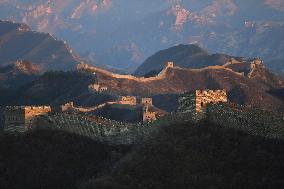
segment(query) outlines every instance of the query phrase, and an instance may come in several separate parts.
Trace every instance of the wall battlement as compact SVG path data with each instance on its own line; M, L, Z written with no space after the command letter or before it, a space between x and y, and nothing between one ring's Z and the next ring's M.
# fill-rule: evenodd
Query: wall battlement
M149 122L157 120L156 116L156 112L144 111L143 114L143 122Z
M134 96L121 96L119 102L119 104L132 105L134 106L137 105L137 98Z
M142 98L141 100L141 104L144 105L153 105L153 101L152 98Z
M100 84L92 84L88 86L88 90L91 92L100 93L102 93L108 90L108 87L99 85Z
M123 79L134 80L140 82L147 82L164 79L166 71L170 68L174 68L174 63L172 62L167 62L164 68L157 76L145 78L146 77L136 77L132 75L126 75L116 74L106 70L83 63L77 65L77 70L84 72L92 73L97 75L98 79L100 78L100 74L110 77L118 79ZM94 86L95 88L95 85Z
M151 122L157 120L156 112L154 111L150 111L150 107L152 107L152 104L151 105L150 102L153 103L152 102L152 99L148 98L144 99L145 103L143 105L143 122ZM151 101L148 101L150 100L151 100Z
M215 95L219 96L221 95L226 96L227 94L226 90L222 89L224 90L196 90L196 95L199 96L217 96Z
M51 112L51 107L49 106L7 106L9 107L5 107L2 113L4 127L4 131L10 131L23 132L27 130L32 120L33 119L38 116L47 114L47 113Z
M166 64L166 68L173 68L174 66L174 62L167 62Z
M208 104L216 104L221 102L226 103L228 102L228 99L226 90L196 90L195 92L182 95L179 99L179 106L178 111L182 113L188 113L192 114L194 120L202 119L205 116L206 110Z
M74 108L74 102L69 102L65 104L60 106L60 111L63 112L67 111Z

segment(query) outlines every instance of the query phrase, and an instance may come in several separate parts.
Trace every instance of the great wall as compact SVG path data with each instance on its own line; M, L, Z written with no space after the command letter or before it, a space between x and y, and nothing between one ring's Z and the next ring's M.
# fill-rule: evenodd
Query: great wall
M45 115L52 111L50 106L23 106L15 107L7 106L9 107L1 108L1 119L4 131L12 131L23 132L27 130L30 127L31 123L35 117L37 117L41 115Z
M85 114L70 113L43 115L34 120L33 125L36 129L44 129L48 128L67 131L68 132L74 133L104 142L112 144L136 144L141 142L153 133L163 127L185 122L189 121L196 123L197 121L191 112L176 112L167 115L153 122L148 122L132 124L129 123L119 122L103 118L89 116ZM206 106L206 111L203 111L204 115L200 120L207 120L212 123L214 123L223 127L233 128L250 134L256 136L261 136L269 138L277 138L284 139L284 114L276 114L262 110L258 110L233 104L223 103L208 103Z
M284 138L284 114L275 116L275 114L236 105L233 106L229 103L226 90L197 90L191 93L180 94L178 111L157 118L157 112L151 110L153 103L152 98L142 98L138 100L136 96L122 96L116 101L106 102L97 106L91 107L77 107L71 102L60 106L60 112L53 112L50 106L33 106L11 107L0 108L0 123L2 123L4 130L10 132L24 132L33 129L43 129L48 128L62 130L89 137L93 139L115 144L129 144L138 143L146 137L152 132L162 126L173 124L178 122L191 121L195 122L205 119L217 124L242 130L254 135L258 135L273 138ZM141 122L135 124L125 123L94 116L89 113L113 104L117 104L133 106L140 105L143 110L143 117ZM110 72L83 64L78 65L78 69L87 70L93 73L102 73L111 77L128 79L145 82L162 79L164 78L168 69L174 68L173 62L168 62L163 70L156 77L146 78L139 78L132 76L114 74ZM97 92L106 92L107 87L96 84L93 89ZM262 63L256 60L251 65L248 76L251 76L255 67ZM223 69L233 64L241 63L232 61L224 66L216 66ZM175 69L181 69L176 66Z
M148 77L136 77L132 75L126 75L116 74L106 70L93 66L83 63L81 63L77 65L77 69L78 71L87 72L95 74L101 74L110 77L114 79L124 79L131 80L139 82L149 82L153 81L162 80L166 78L167 76L166 74L169 69L180 70L190 70L195 72L213 69L224 69L238 75L242 76L245 74L237 72L236 72L229 67L230 65L235 64L242 64L243 62L238 61L234 59L232 59L227 63L221 66L210 66L203 68L197 69L183 68L176 66L175 66L173 62L168 62L166 63L164 68L156 76ZM258 65L262 63L262 61L258 59L256 59L251 62L251 68L252 72L254 68L254 65ZM98 86L95 87L99 87L99 84Z
M30 128L34 128L33 124L35 119L36 120L40 117L48 115L61 115L59 114L65 115L66 112L70 113L74 113L73 118L76 114L80 115L90 113L109 105L117 104L122 105L136 106L140 105L143 111L143 116L141 119L144 123L149 122L156 120L157 112L151 111L149 107L153 106L152 102L152 98L141 98L139 104L137 101L137 97L133 96L122 96L116 101L106 102L97 106L91 107L81 107L75 106L73 102L71 102L64 104L59 107L53 109L49 106L19 106L1 108L0 115L0 126L2 125L4 131L11 132L24 132L30 129ZM74 122L78 125L82 125L78 122ZM76 121L80 120L79 117ZM84 120L87 120L86 116Z
M132 75L126 75L116 74L106 70L99 68L95 66L91 66L87 64L83 63L78 64L77 66L77 70L80 71L85 72L89 72L95 74L99 73L117 79L126 79L133 80L139 82L147 82L165 79L166 77L167 70L172 69L181 70L185 70L200 71L210 69L226 69L226 70L234 73L235 74L242 76L245 74L243 73L237 72L232 69L231 66L234 65L242 64L246 61L242 60L240 60L240 61L233 58L231 58L228 62L223 65L210 66L202 68L197 69L187 68L182 68L174 65L174 62L168 62L166 63L164 68L155 76L144 78L146 77L136 77ZM251 60L249 66L250 72L247 74L249 78L255 70L256 66L263 65L263 61L258 58L254 58L256 59Z
M251 80L263 80L263 87L265 87L265 79L262 75L270 77L262 61L258 59L245 60L232 58L223 65L210 66L197 69L180 67L173 64L173 62L167 62L161 72L155 76L145 77L136 77L132 75L124 75L116 74L88 64L82 63L77 66L78 71L89 74L93 74L96 78L97 82L89 85L89 92L102 93L112 95L130 95L141 96L145 95L150 96L162 94L181 94L190 91L201 89L211 88L210 82L207 83L203 82L208 78L212 78L216 80L216 83L229 91L237 84L232 81L235 80L239 80L239 82L244 83L254 90L254 86L247 78ZM277 86L284 85L281 79L273 78L271 79L279 80ZM229 80L230 84L226 84Z
M147 78L143 77L136 77L131 75L127 75L115 74L106 70L93 66L89 66L89 65L84 63L78 64L77 69L77 70L86 72L85 71L94 73L95 74L100 73L113 78L118 79L125 79L132 80L140 82L148 82L157 80L161 80L165 78L166 76L166 71L169 69L174 68L174 63L172 62L167 62L163 70L156 76Z

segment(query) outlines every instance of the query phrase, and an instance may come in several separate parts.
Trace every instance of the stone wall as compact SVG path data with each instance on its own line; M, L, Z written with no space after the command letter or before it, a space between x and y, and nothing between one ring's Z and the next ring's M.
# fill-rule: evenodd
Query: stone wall
M225 90L197 90L195 91L196 92L183 94L179 99L179 105L178 112L183 113L187 113L192 115L193 120L199 120L203 118L204 118L207 105L210 104L215 104L220 102L224 102L224 103L228 102L227 94Z
M167 65L164 67L173 68L174 66L174 62L168 62L164 65Z
M4 131L13 132L23 132L27 130L30 126L31 122L35 117L46 114L52 111L50 106L22 106L18 107L16 106L14 107L5 107L3 111L4 129Z
M59 111L64 112L74 108L74 102L69 102L65 104L60 106L60 108L61 110Z
M3 112L4 126L4 131L12 132L16 131L20 132L24 132L26 130L25 121L25 111L24 107L6 107Z
M50 112L51 112L51 107L49 106L27 106L23 108L25 109L24 110L25 120L26 122L30 120L31 119L32 119L37 116L46 114Z
M156 116L156 112L144 111L143 114L143 122L149 122L157 120Z
M119 102L117 103L121 104L130 105L135 105L133 106L137 105L137 98L134 96L121 96Z
M99 85L100 84L92 84L88 86L88 90L91 92L96 93L102 93L107 91L108 89L108 87Z
M197 113L201 113L206 109L206 105L208 104L212 104L222 102L228 102L227 94L225 90L196 90L195 94L196 98L196 109Z
M148 105L152 106L153 105L153 101L152 98L142 98L141 100L141 104L144 105Z
M165 67L157 76L153 77L146 78L144 77L137 77L130 75L126 75L116 74L105 70L97 67L91 66L87 64L82 63L77 65L77 70L84 72L87 72L96 73L96 74L99 80L100 76L100 74L114 78L119 79L123 79L134 80L140 82L147 82L164 79L165 78L165 74L169 68L174 68L174 64L172 62L168 62Z
M214 105L210 105L207 107L206 118L210 121L219 125L230 127L237 129L242 130L250 134L258 136L262 136L270 138L280 138L284 139L284 114L270 112L262 110L256 109L251 108L238 105L226 104L218 104Z
M88 86L89 91L92 92L99 92L100 85L96 84L92 84Z

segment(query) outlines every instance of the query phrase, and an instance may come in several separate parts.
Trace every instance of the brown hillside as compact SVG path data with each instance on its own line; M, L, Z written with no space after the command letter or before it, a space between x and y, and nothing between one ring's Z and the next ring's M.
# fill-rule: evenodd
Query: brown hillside
M254 60L249 63L245 62L238 64L244 68L250 67L247 73L241 73L245 71L239 68L239 70L235 71L228 66L230 65L220 66L213 66L200 69L187 69L176 67L172 68L168 67L164 69L163 73L156 77L146 78L139 78L128 75L121 75L113 74L97 68L85 65L78 65L79 70L89 72L95 73L100 84L108 87L109 92L119 94L147 95L166 94L173 94L182 93L199 89L226 89L229 93L230 101L247 104L267 109L279 109L283 108L284 102L266 92L276 88L282 88L284 84L283 80L266 70L262 62L259 63Z
M48 33L44 33L32 31L27 25L23 24L19 24L7 21L0 21L0 66L12 64L18 60L26 60L35 64L39 65L44 71L51 70L73 70L76 68L76 64L80 62L80 59L78 55L74 53L72 49L63 41L57 39Z
M12 88L14 89L22 86L34 80L38 77L41 72L41 68L40 66L27 61L17 61L14 63L6 66L0 67L0 89L7 88Z

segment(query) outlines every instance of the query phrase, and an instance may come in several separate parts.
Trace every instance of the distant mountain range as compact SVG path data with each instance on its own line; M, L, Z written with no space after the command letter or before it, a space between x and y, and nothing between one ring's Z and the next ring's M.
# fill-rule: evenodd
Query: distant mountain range
M27 62L17 62L17 64L0 67L0 105L58 105L73 101L78 106L95 106L106 102L115 100L120 95L152 96L154 100L154 105L158 108L168 111L176 111L178 94L189 92L200 89L227 89L230 102L247 105L264 109L279 111L284 111L284 97L283 93L284 85L284 80L267 70L261 60L255 59L250 60L230 58L228 62L224 64L214 65L205 66L206 64L199 65L193 64L196 68L184 68L190 66L190 64L178 65L164 69L157 77L153 76L149 78L139 78L129 75L118 75L96 67L80 64L77 71L68 72L58 71L47 72L42 74L37 65ZM88 90L89 85L97 83L108 88L107 93L99 93L95 94ZM190 47L198 51L201 49L195 45ZM111 111L113 109L106 109L103 113ZM178 59L182 64L182 55ZM203 51L207 57L212 57ZM185 46L173 47L176 48L181 48ZM123 113L130 115L128 111ZM161 56L162 61L165 57Z
M0 67L5 65L14 64L18 61L26 61L31 62L37 65L39 70L45 71L48 70L70 70L74 69L79 62L79 58L65 42L58 40L49 34L47 33L34 32L26 25L3 21L0 21Z
M232 58L230 61L223 65L204 67L192 69L176 66L172 68L168 66L158 77L146 78L136 78L132 76L114 74L110 72L90 66L78 69L80 71L68 72L57 71L41 74L36 64L25 62L18 62L14 65L9 65L4 67L0 67L0 105L30 105L63 104L67 102L74 101L76 105L89 106L95 106L116 99L118 95L127 95L150 96L154 97L154 105L159 108L168 111L174 111L177 104L177 95L189 91L193 91L199 89L227 89L230 101L235 103L249 105L265 109L283 111L284 109L283 93L284 85L284 80L267 70L261 60L239 60ZM88 86L98 82L100 85L108 87L108 93L95 94L88 91Z
M77 104L90 106L105 102L116 97L116 95L129 95L152 96L158 100L157 107L172 111L176 105L177 94L198 89L226 89L232 102L256 106L267 109L284 110L283 95L284 82L282 78L271 73L266 67L281 74L283 70L282 54L276 52L283 47L280 35L266 35L267 42L259 44L266 45L273 42L274 47L267 50L267 59L271 54L275 59L271 61L264 61L265 65L259 59L248 59L244 57L232 56L221 53L212 54L196 44L172 46L151 56L141 64L126 64L128 57L122 52L126 49L132 52L132 48L138 50L137 44L131 43L131 48L113 48L114 51L107 50L106 62L98 61L97 66L110 70L133 70L138 67L133 75L146 77L137 79L133 76L117 75L104 70L98 71L90 66L85 71L87 75L74 70L81 60L66 43L54 37L50 34L32 31L26 24L19 24L8 21L0 21L0 96L0 105L55 104L61 104L73 100ZM195 23L195 29L210 28L220 29L220 20L228 18L216 16L216 21L198 16L196 12L190 13L182 9L181 18L177 18L174 28L169 25L167 34L179 34L180 40L185 36L180 33L186 34L185 29L188 24ZM145 46L143 47L149 53L162 46L154 40L145 40L145 36L153 34L161 35L162 29L147 31L149 28L133 22L132 29L137 31L135 35L126 32L124 37L128 40L140 36ZM245 29L255 30L263 34L275 27L282 27L280 22L272 21L263 25L259 22L245 22ZM88 91L88 86L97 82L106 86L110 90L112 95L98 94L94 95ZM104 36L100 39L106 40L100 45L107 47L110 41L120 45L121 34L114 32L111 38ZM277 11L276 17L282 16L282 10L275 9L267 5L263 7L267 11ZM167 69L160 73L167 61L173 61L176 67ZM89 36L89 40L86 46L99 43L92 43L93 38ZM157 18L165 18L157 15L148 21L151 22ZM173 10L179 9L182 4L178 3ZM216 50L222 42L216 40ZM165 100L170 101L171 107L167 106ZM157 78L148 80L145 78L158 76ZM238 46L233 45L232 48L226 47L227 51ZM172 43L162 43L165 47ZM183 14L187 15L185 19L181 19ZM108 60L113 59L116 65ZM6 0L5 5L11 3ZM106 8L104 14L109 13ZM167 16L173 14L168 11ZM268 40L269 36L275 38ZM61 72L71 70L73 72ZM137 53L134 57L138 59ZM125 31L129 30L124 26ZM92 72L96 72L95 77ZM163 28L165 23L160 26ZM274 30L278 32L283 30ZM254 35L255 31L250 33ZM87 36L83 35L82 39Z
M206 0L202 1L192 0L183 1L177 0L157 0L153 1L139 0L126 1L122 0L57 0L53 1L33 0L26 1L18 0L0 1L0 18L12 20L30 25L34 30L48 32L68 42L81 57L96 65L102 65L110 69L133 71L148 57L158 51L180 44L198 44L206 49L211 53L219 53L245 57L259 57L265 60L267 65L274 64L275 60L284 60L283 50L284 14L283 1L277 0ZM276 70L283 69L282 65L278 66Z

